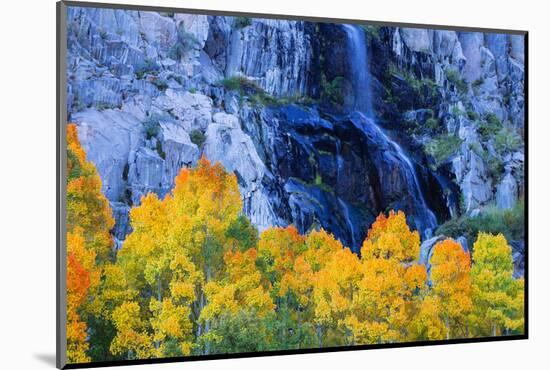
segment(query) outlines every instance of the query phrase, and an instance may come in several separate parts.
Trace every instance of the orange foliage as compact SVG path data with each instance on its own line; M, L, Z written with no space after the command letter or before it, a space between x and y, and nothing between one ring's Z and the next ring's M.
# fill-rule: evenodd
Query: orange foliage
M78 139L77 130L75 124L67 124L67 165L68 175L67 192L67 360L72 363L88 362L90 360L86 353L89 346L87 342L87 328L82 316L96 314L100 306L100 300L96 298L102 272L102 267L108 260L112 244L112 240L109 231L114 225L108 201L101 191L101 180L93 164L86 160L86 154Z
M466 336L462 324L467 315L472 309L471 290L470 267L470 256L468 252L465 252L460 244L451 239L447 239L440 242L434 246L434 251L430 261L431 265L431 278L433 285L432 292L440 301L441 309L440 314L444 321L447 331L447 338Z

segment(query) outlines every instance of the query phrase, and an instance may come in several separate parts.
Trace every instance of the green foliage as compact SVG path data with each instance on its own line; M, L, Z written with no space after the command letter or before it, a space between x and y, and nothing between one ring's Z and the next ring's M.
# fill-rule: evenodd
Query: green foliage
M328 81L323 73L321 79L322 98L331 102L338 105L343 105L344 101L344 94L343 90L344 84L344 78L340 76L335 77L332 81Z
M229 314L223 314L211 323L212 326L209 332L200 339L200 347L207 348L213 353L246 353L264 351L271 349L272 343L270 325L274 320L272 316L261 318L253 310L240 310L237 314L233 315Z
M366 24L361 25L361 27L365 32L369 40L379 40L380 38L379 32L381 28L380 26L376 25Z
M427 77L418 78L412 73L406 70L398 68L394 63L388 63L388 74L395 76L399 76L404 79L407 84L413 89L415 94L424 96L425 97L436 97L438 90L438 86L436 82L432 79Z
M221 85L222 85L228 90L233 90L241 92L243 91L245 87L249 86L251 87L255 87L250 80L243 76L233 76L231 77L227 77L220 81Z
M504 171L504 164L500 159L495 157L496 156L489 156L485 158L484 158L487 165L489 169L489 174L494 180L498 181L501 177Z
M67 182L69 182L82 176L82 168L80 164L80 162L76 154L71 150L67 150L67 161L72 164L72 165L69 170L67 176Z
M166 159L166 154L163 149L162 144L160 140L157 140L156 144L156 148L157 152L162 159Z
M154 137L155 137L159 134L160 130L160 122L159 124L160 117L156 114L151 114L143 123L143 127L144 133L147 139L149 140Z
M312 104L316 101L308 97L300 95L275 97L270 95L253 81L244 76L237 75L237 76L228 77L218 82L228 90L237 91L242 96L246 97L251 104L257 106L259 105L264 106L278 106L292 104L298 104L307 105Z
M316 100L310 97L301 95L296 95L294 96L289 96L273 97L272 104L281 106L290 104L311 105L316 103Z
M320 174L317 174L315 178L315 185L320 186L322 183L322 178Z
M112 322L101 317L90 316L87 321L88 327L91 328L91 333L89 341L90 343L90 347L88 353L91 359L104 361L121 360L125 359L121 356L113 355L109 350L110 344L116 334L116 330L114 327Z
M468 90L468 86L465 80L461 77L459 72L455 69L451 68L446 68L445 73L447 80L455 86L458 92L462 94L466 94Z
M252 19L248 17L236 17L234 21L233 26L236 29L241 29L251 25L252 23Z
M470 149L480 157L481 157L484 162L488 166L489 174L495 181L499 180L504 170L504 165L501 160L501 159L496 156L491 155L488 150L486 150L480 142L470 143Z
M478 87L482 85L484 81L482 77L481 77L477 79L472 83L473 88L474 87Z
M478 132L485 141L493 137L498 133L502 126L502 123L494 113L487 113L484 120L480 122L478 128Z
M519 200L513 208L508 210L501 210L494 206L490 206L483 209L479 215L475 217L471 217L467 215L452 219L439 226L435 233L438 235L444 235L456 238L460 236L465 236L471 244L474 241L478 233L482 231L487 233L496 234L502 233L509 240L519 240L524 238L525 228L524 219L525 217L523 200Z
M113 109L119 107L115 104L113 104L104 102L100 102L95 105L96 107L99 111L103 111L109 109Z
M318 187L324 191L330 193L334 193L334 189L333 189L327 184L323 182L322 177L320 173L317 173L314 180L314 185Z
M277 99L268 94L259 86L253 81L244 76L238 75L236 76L228 77L218 82L228 90L236 91L243 96L247 97L253 105L273 105L277 104Z
M501 125L501 121L498 118L494 113L488 113L485 118L488 123L492 126L499 126Z
M479 95L479 90L484 81L482 77L481 77L472 82L472 88L475 95Z
M462 143L462 141L459 137L452 135L442 135L433 139L425 145L424 149L427 154L434 158L437 167L439 166L452 156L456 154Z
M505 126L495 135L495 146L496 150L500 153L510 152L516 150L521 147L522 143L522 138L513 127Z
M171 59L178 60L182 58L186 54L198 45L198 41L194 35L188 32L181 26L178 30L177 39L176 43L169 49L168 55Z
M426 120L425 125L428 129L433 131L437 130L440 126L440 124L438 119L433 117L431 117Z
M158 78L154 78L152 82L160 91L165 91L168 87L168 86L167 82L163 79Z
M241 251L244 251L249 249L255 247L258 241L258 232L256 228L245 215L241 214L229 226L226 232L226 237L236 240L238 246Z
M463 116L465 113L460 107L455 105L455 106L452 107L451 112L452 115L457 118Z
M148 71L144 68L140 68L135 71L136 79L139 80L143 79Z
M467 112L466 113L468 118L473 121L477 121L479 118L479 116L475 111L471 110L467 110Z
M190 134L190 138L191 142L195 144L196 144L200 149L206 140L206 137L204 133L201 130L197 129L193 129Z

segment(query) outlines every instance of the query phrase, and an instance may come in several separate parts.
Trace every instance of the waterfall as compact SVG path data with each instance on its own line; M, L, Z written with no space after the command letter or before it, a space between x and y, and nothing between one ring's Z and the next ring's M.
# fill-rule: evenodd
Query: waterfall
M356 241L354 225L352 221L351 222L351 217L349 209L346 203L340 198L338 198L338 201L344 212L349 229L350 227L351 245L350 247L353 251L356 247L359 251L361 246L357 247Z
M343 25L347 38L348 46L350 54L352 82L354 95L354 102L353 109L358 112L362 118L364 130L375 134L381 141L387 145L400 164L400 169L406 179L407 185L415 202L415 216L422 219L414 221L422 231L424 239L431 237L432 232L437 225L437 220L433 212L428 206L421 188L416 170L412 162L398 143L392 140L376 123L374 112L372 106L372 96L371 77L366 44L365 33L360 27L352 25Z
M353 89L354 97L354 110L361 111L372 119L373 115L371 92L371 79L369 61L367 51L365 33L362 29L356 26L348 25L343 25L346 32L350 54L352 76L354 77Z

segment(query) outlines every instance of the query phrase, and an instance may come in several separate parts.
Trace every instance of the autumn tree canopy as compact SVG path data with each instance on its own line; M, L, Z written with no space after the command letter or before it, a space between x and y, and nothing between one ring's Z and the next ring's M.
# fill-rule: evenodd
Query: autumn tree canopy
M68 124L67 129L67 215L66 223L67 231L67 358L69 362L88 362L90 358L87 353L89 346L86 319L96 313L99 308L98 289L103 267L108 261L113 242L109 233L114 224L108 201L101 191L101 180L94 165L86 159L86 154L78 138L76 125Z
M482 336L494 336L512 333L523 332L524 319L524 279L513 279L513 265L511 248L502 234L495 235L480 233L474 245L472 275L472 293L474 310L472 327L476 334Z
M78 140L76 126L68 125L67 242L67 341L69 361L74 363L108 359L133 359L338 346L515 334L523 332L524 279L514 279L511 249L503 236L480 233L471 254L453 239L446 239L433 246L429 272L419 261L420 235L408 227L405 214L400 211L379 215L369 229L359 254L354 253L331 234L320 228L302 236L294 226L268 228L260 234L243 213L236 176L203 158L192 168L183 168L176 178L173 191L162 199L153 193L146 194L130 212L131 231L119 251L114 251L109 230L114 226L109 203L101 192L101 181L93 164L86 160L86 155Z

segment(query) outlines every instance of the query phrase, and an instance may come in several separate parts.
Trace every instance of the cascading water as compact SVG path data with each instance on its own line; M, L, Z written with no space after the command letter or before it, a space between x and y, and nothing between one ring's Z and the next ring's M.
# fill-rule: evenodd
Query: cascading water
M373 114L371 92L371 79L369 62L367 52L365 34L363 30L356 26L348 25L343 25L347 35L351 61L351 71L354 78L353 88L354 96L354 109L363 113L372 118Z
M379 139L386 144L400 163L399 167L406 180L408 189L415 202L415 217L420 217L422 220L416 220L417 225L421 228L424 238L429 238L437 224L437 220L434 214L428 206L423 195L415 168L411 161L400 146L387 135L376 123L372 106L372 94L370 68L364 31L357 26L349 25L342 25L346 33L350 56L351 72L353 77L352 81L354 96L354 102L353 109L361 115L365 130L373 134L377 135Z
M338 201L344 212L349 229L350 229L351 245L352 250L357 246L356 241L354 224L351 220L350 212L348 207L346 203L339 198L338 197Z

